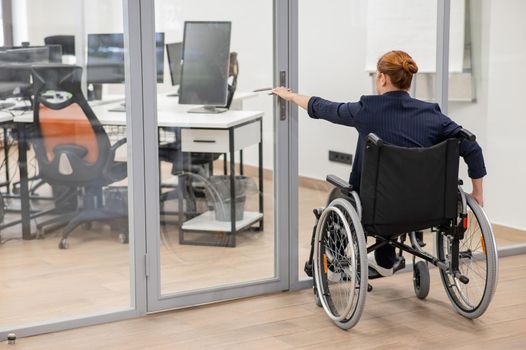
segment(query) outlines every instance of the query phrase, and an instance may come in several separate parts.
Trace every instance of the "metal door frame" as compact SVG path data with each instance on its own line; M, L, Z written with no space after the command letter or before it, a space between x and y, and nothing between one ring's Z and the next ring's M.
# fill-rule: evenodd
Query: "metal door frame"
M285 290L289 289L289 268L288 264L289 244L288 238L289 222L288 207L289 209L288 186L289 171L288 128L289 118L281 120L272 116L264 116L264 118L274 118L275 145L274 154L274 186L275 256L274 264L275 278L229 286L212 287L208 289L161 295L160 254L160 239L158 149L157 118L152 116L157 116L155 56L154 52L155 10L153 1L141 1L141 37L142 45L144 113L145 117L144 124L144 142L145 154L151 155L145 159L145 178L150 180L146 184L146 200L149 204L146 208L147 253L145 259L147 278L147 308L149 312L171 309ZM289 67L288 32L288 16L289 12L288 1L273 0L274 44L274 83L279 82L279 71L287 72ZM278 115L278 102L275 98L274 116Z
M123 23L125 45L128 49L125 53L125 73L127 78L125 82L127 141L129 200L129 221L130 267L130 306L114 310L96 311L92 314L84 314L32 325L14 325L8 330L4 329L0 330L0 341L6 340L8 333L15 333L17 337L22 337L66 330L138 317L146 314L146 284L144 258L146 249L145 226L146 203L144 199L146 178L145 180L144 163L145 155L143 146L144 142L143 121L148 118L143 118L143 91L141 71L143 65L141 56L140 29L141 13L140 3L146 0L123 0Z

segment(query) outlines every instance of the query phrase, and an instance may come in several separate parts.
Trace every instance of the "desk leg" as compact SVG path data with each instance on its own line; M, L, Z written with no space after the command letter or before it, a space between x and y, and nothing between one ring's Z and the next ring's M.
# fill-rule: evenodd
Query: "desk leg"
M178 192L177 196L178 202L178 215L179 237L179 244L185 244L183 226L185 214L184 216L184 196L186 183L185 179L186 175L184 175L184 157L183 153L181 149L176 152L179 152L178 157L176 157L177 161L176 167L179 171L180 175L178 177ZM181 140L181 131L179 128L176 133L177 140Z
M227 247L236 247L236 204L235 181L235 162L234 139L234 129L230 127L229 132L229 140L230 162L230 194L231 198L230 203L231 226L231 230L230 234L227 234Z
M3 131L3 135L4 139L3 144L4 149L5 169L6 182L8 186L7 189L7 193L10 193L10 183L9 162L9 149L8 151L9 144L7 139L8 137L8 133L6 128L4 128Z
M21 212L22 236L24 240L32 239L30 223L30 204L28 184L27 155L27 132L25 123L17 123L18 146L19 158L18 162L20 177L20 190Z
M264 192L263 163L263 126L261 121L260 124L260 141L258 145L258 149L259 167L258 171L259 181L259 212L264 214L264 198L263 196ZM262 218L259 225L259 230L263 232L264 226L264 218Z
M240 175L244 175L243 157L243 151L242 148L239 152L240 158Z
M225 152L223 155L223 161L224 175L227 175L227 155Z

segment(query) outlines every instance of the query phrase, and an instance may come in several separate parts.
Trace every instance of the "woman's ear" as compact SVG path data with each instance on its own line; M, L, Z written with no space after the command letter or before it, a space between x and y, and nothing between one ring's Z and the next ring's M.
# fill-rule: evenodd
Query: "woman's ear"
M380 75L380 83L382 87L385 87L387 84L387 78L386 74L382 73L380 73L381 77Z

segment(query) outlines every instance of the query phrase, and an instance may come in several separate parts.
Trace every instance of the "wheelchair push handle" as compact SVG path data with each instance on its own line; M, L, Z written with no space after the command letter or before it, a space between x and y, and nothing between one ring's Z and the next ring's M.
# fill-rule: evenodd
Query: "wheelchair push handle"
M457 135L457 139L458 138L462 140L474 141L476 140L476 136L468 130L463 128L462 128Z

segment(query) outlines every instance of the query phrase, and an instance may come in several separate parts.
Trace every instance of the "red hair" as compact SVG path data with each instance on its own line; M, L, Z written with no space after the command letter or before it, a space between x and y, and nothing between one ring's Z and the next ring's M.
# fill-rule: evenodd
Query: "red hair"
M398 51L391 51L385 54L378 60L377 67L378 72L388 75L393 85L402 90L408 90L411 85L413 74L418 73L418 68L415 62L410 55L403 51L396 50Z

